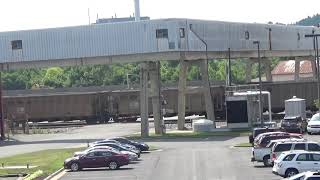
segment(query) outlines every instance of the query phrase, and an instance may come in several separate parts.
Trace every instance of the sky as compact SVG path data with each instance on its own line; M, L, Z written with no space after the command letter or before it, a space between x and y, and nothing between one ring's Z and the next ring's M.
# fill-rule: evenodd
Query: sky
M227 0L140 0L141 16L148 16L152 19L167 18L187 18L194 19L217 20L224 21L258 23L278 22L287 24L292 23L309 16L320 13L320 0ZM0 0L0 31L8 31L30 29L48 28L70 26L81 25L85 25L89 24L89 19L92 24L98 18L110 18L116 14L117 17L126 17L134 14L134 0Z

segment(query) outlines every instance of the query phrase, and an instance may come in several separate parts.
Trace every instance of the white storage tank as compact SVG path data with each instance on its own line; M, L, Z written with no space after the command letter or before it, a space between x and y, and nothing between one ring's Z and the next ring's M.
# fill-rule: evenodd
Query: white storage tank
M212 130L213 126L213 121L205 119L201 119L199 120L195 120L197 121L193 122L193 131L196 132L210 132Z
M292 96L294 97L285 101L285 116L288 117L292 117L299 116L303 119L306 119L306 100L304 99L297 98L296 96Z

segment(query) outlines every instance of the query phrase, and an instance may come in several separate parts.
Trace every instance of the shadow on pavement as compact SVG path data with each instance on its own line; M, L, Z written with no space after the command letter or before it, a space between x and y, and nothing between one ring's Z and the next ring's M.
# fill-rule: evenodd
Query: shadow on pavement
M209 136L211 137L197 138L199 137L194 138L182 137L175 138L171 137L167 137L147 138L136 139L137 141L148 142L194 142L205 141L226 141L234 138L241 137L239 136Z

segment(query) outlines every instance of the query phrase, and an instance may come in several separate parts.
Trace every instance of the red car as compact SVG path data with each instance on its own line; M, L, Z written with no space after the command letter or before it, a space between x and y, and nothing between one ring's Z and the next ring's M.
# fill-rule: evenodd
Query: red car
M74 171L82 170L84 168L93 168L108 167L113 170L125 165L129 165L129 159L128 155L110 151L105 150L101 149L96 149L98 150L91 151L83 155L76 157L72 157L65 160L64 164L64 168L67 169Z

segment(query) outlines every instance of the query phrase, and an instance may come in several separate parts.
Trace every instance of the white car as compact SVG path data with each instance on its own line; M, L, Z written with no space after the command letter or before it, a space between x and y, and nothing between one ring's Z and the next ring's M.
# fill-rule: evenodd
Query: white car
M317 114L313 115L310 121L308 122L307 129L308 134L316 133L320 133L320 116L318 112Z
M272 149L275 144L279 142L302 142L306 140L302 139L289 138L287 139L283 139L271 140L269 144L265 147L253 147L252 150L252 155L251 162L257 161L258 162L263 162L264 166L271 166L273 165L273 161L271 159Z
M131 150L138 150L135 146L127 144L121 143L115 140L114 140L104 139L106 140L96 141L94 142L89 144L89 147L93 147L98 144L111 143L118 144L125 147L130 149Z
M320 180L320 173L316 171L306 171L308 172L304 172L293 176L289 178L286 178L286 180Z
M288 142L278 142L272 147L271 154L271 159L272 161L276 160L279 155L283 152L288 151L299 150L303 150L315 152L320 152L320 145L318 142L308 141L303 139L301 140L294 141Z
M316 171L320 169L320 152L315 152L303 151L299 150L297 151L290 151L284 152L274 161L274 165L272 171L274 174L279 175L283 177L290 177L302 172L311 171Z

